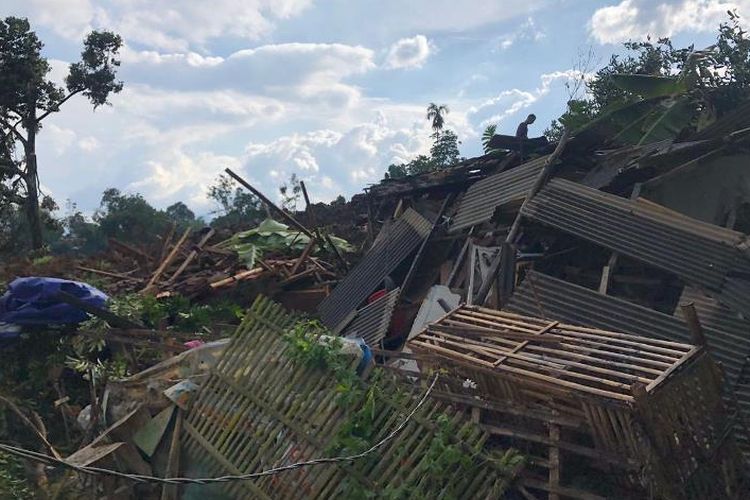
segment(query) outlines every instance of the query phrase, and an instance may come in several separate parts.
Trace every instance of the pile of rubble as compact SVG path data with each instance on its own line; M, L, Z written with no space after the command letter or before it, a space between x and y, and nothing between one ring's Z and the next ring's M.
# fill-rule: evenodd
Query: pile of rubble
M426 405L417 407L400 432L373 456L244 481L210 485L163 486L161 498L196 497L325 498L366 491L370 494L440 496L535 498L741 498L746 490L750 441L750 172L745 168L750 140L750 102L700 130L649 125L648 129L604 117L553 144L535 140L519 152L501 148L511 139L496 136L494 153L462 162L453 169L383 182L369 188L349 205L362 208L369 245L355 266L346 260L344 247L318 227L313 216L305 227L294 215L275 209L283 225L268 225L222 240L212 231L169 235L157 256L112 241L118 270L78 267L81 271L111 278L122 286L158 297L180 294L196 299L237 284L269 278L274 284L242 290L245 301L256 300L231 338L183 353L131 378L111 382L101 414L108 428L68 461L163 477L216 477L247 474L331 455L342 434L350 431L370 445L390 435L427 389ZM341 337L350 350L364 386L382 391L342 409L336 396L343 386L332 371L300 361L287 337L301 319L289 310L312 311L330 336ZM256 254L257 235L283 238L293 255ZM106 483L108 499L129 489L127 479ZM449 440L436 422L447 417L456 435ZM367 433L358 427L363 412L370 415ZM241 183L273 207L262 194L239 179ZM520 459L497 462L511 452Z

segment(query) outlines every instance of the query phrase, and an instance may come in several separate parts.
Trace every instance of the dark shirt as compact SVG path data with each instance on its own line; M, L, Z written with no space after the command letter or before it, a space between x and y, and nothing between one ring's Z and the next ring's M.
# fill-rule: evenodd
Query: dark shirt
M517 129L516 134L516 138L521 139L526 139L528 135L528 126L525 120L524 122L520 123Z

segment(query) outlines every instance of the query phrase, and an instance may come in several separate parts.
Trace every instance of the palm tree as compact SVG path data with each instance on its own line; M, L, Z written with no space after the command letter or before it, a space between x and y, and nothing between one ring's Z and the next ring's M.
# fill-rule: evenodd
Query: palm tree
M496 134L497 126L496 124L491 124L486 127L483 133L482 138L482 143L485 154L488 154L494 151L490 146L490 143L494 135Z
M449 109L447 105L441 105L439 106L434 103L430 103L427 108L426 119L432 121L432 128L436 137L439 134L443 127L445 122L444 115L449 114Z

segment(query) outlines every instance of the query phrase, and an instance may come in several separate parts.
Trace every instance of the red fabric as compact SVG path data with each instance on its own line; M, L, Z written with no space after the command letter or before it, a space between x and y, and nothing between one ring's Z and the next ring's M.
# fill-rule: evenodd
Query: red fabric
M371 296L367 299L367 303L369 304L383 297L388 293L386 289L382 289L377 291L370 295Z

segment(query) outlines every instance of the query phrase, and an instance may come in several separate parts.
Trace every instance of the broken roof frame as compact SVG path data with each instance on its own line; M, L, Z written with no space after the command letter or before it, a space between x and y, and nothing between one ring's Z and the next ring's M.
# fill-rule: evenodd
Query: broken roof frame
M560 485L559 449L590 459L590 467L611 466L637 490L641 488L670 496L700 498L720 487L742 492L742 480L735 477L725 479L718 470L728 466L736 472L743 467L729 429L732 421L727 420L720 394L718 369L703 347L582 327L480 307L463 305L430 325L407 344L420 358L420 367L438 366L448 371L451 383L443 397L460 400L475 408L475 418L487 431L511 440L549 446L549 483L522 477L521 484L548 492L584 498L599 498L582 490ZM593 438L593 449L570 437L580 432ZM549 426L549 437L541 432Z

